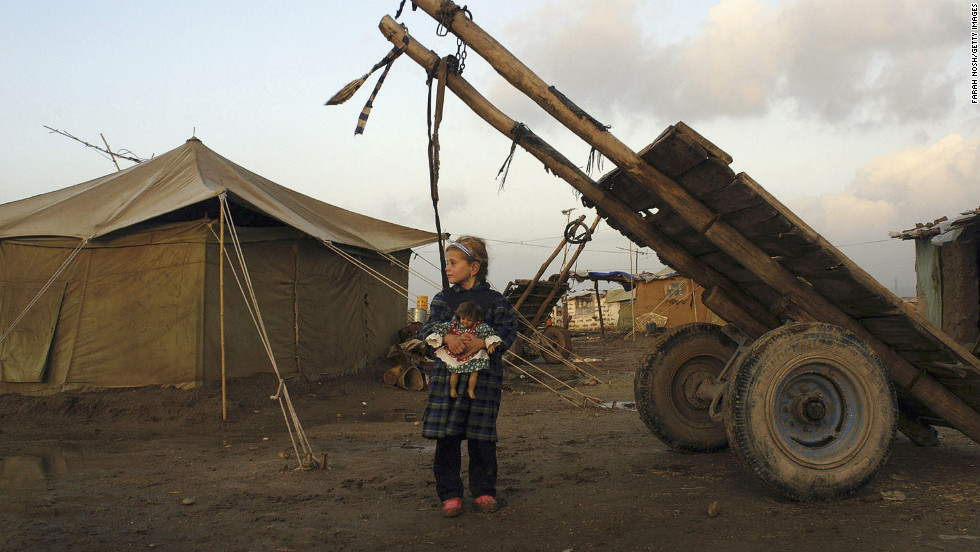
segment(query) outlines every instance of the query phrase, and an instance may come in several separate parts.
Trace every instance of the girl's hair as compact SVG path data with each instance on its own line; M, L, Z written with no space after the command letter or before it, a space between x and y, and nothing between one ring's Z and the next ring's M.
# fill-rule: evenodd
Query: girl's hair
M467 255L471 262L477 262L481 265L476 276L477 280L483 282L487 280L489 260L485 240L471 236L461 236L454 242L449 244L447 247L454 247L454 243L462 246L462 248L456 246L456 249Z
M472 301L468 301L460 304L456 309L456 313L461 319L466 318L472 321L480 322L483 321L483 315L484 311L480 305Z

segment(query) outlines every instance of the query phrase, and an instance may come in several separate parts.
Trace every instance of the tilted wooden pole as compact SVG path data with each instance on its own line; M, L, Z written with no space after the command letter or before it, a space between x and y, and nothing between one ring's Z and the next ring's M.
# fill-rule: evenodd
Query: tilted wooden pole
M665 263L684 273L696 273L711 286L719 289L715 296L739 305L740 309L726 308L729 315L726 320L737 323L746 334L756 337L781 324L780 320L753 298L745 294L725 276L692 257L668 238L642 220L641 216L620 200L603 192L590 177L546 142L532 132L501 112L460 76L449 72L447 85L467 106L494 128L518 143L522 148L541 161L549 171L565 180L600 210L610 214L644 245L655 250ZM405 50L406 54L430 73L440 57L412 38ZM402 44L402 38L407 34L402 26L386 15L378 25L386 38L394 43Z
M532 328L536 326L542 319L547 306L551 303L558 291L560 285L555 285L545 300L541 305L531 323ZM587 242L581 242L572 257L563 268L557 279L557 283L560 284L566 281L569 271L583 250ZM589 230L589 236L593 233L602 217L597 216Z
M556 92L494 39L465 16L459 17L461 10L450 0L414 0L417 6L441 23L486 60L503 77L537 103L557 120L609 159L642 186L661 199L694 229L705 236L717 247L749 269L764 282L781 294L800 299L799 305L816 318L845 328L856 334L874 348L897 383L908 389L936 412L973 440L980 443L980 414L929 375L918 369L887 346L855 320L799 279L765 252L695 198L681 186L642 159L593 118ZM980 366L980 360L970 361L964 349L947 337L948 345L970 366ZM452 13L449 21L440 21L440 13ZM925 321L920 317L909 316L916 323ZM893 295L885 289L884 298Z
M563 238L563 240L547 260L543 263L531 282L514 305L515 310L519 310L538 282L546 270L547 268L567 244L567 238ZM580 222L585 219L585 215L581 215L576 222Z
M602 311L602 305L600 296L599 291L599 284L598 280L594 280L594 290L596 309L597 309L600 326L600 334L603 339L605 336L604 327L604 323Z

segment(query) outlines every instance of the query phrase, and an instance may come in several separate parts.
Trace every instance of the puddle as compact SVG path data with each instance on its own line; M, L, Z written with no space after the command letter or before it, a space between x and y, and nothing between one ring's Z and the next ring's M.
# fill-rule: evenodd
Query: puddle
M607 401L600 403L603 407L613 409L621 409L635 412L637 410L635 401L618 401L615 400L611 401Z
M421 413L407 409L395 409L386 411L366 411L354 416L343 416L339 414L330 420L331 423L346 422L414 422L421 421L422 417Z
M54 491L55 483L59 478L72 474L121 466L133 461L132 455L113 455L100 451L71 450L51 447L31 449L17 454L0 457L0 513L21 513L60 504L81 504L95 501L96 497L75 496L67 497L62 496L56 497Z

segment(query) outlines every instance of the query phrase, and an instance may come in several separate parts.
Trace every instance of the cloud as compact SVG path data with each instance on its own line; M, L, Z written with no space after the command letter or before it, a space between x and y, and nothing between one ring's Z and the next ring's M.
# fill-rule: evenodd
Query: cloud
M793 209L816 230L835 243L851 243L885 238L889 232L911 228L918 222L928 222L943 216L954 216L965 210L980 206L980 189L976 180L980 171L980 137L965 139L960 135L952 134L931 145L900 150L874 159L858 170L855 180L844 191L796 201Z
M823 121L869 125L927 120L947 113L953 105L954 79L948 74L953 52L962 41L961 7L953 0L802 0L772 7L762 0L722 0L708 12L706 24L699 31L670 43L659 42L655 22L643 27L643 4L635 0L589 1L547 2L538 12L514 23L509 32L528 67L542 69L570 80L554 84L601 120L610 110L677 119L764 115L776 104L788 104L801 115Z

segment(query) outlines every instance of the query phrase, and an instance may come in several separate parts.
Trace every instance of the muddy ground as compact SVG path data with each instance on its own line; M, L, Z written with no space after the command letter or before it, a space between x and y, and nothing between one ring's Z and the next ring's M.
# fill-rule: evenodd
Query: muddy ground
M489 516L468 509L459 519L441 519L430 468L433 445L419 436L424 394L385 388L366 372L362 377L320 384L289 383L289 390L314 448L328 454L328 470L297 471L290 441L278 404L268 398L276 390L272 378L231 384L228 422L220 421L220 394L215 390L144 389L48 398L0 397L0 551L205 550L499 550L562 551L691 550L980 550L980 448L956 431L942 430L943 447L918 448L899 434L887 465L871 483L846 500L800 504L772 495L736 463L730 452L700 455L674 453L655 439L632 410L575 407L528 379L508 375L499 425L499 497L505 508ZM595 360L596 372L607 383L578 389L608 401L632 400L632 375L651 339L576 337L576 354ZM552 368L562 380L578 381L569 369ZM718 502L717 516L707 515L711 503Z

